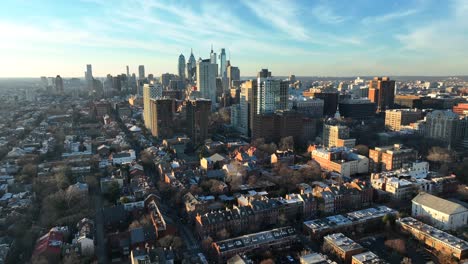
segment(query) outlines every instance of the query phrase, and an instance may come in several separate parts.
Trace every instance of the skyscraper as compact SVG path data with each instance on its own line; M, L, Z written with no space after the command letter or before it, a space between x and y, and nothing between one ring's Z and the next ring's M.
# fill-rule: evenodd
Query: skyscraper
M206 99L197 99L195 100L188 100L186 106L186 115L188 134L195 146L196 145L201 144L204 140L208 138L208 124L209 116L211 112L211 101Z
M389 77L374 77L374 79L369 82L369 99L377 105L377 113L384 112L388 109L392 109L394 105L395 91L395 81L390 79Z
M279 79L275 79L271 78L271 73L266 69L262 69L262 71L258 73L257 81L258 85L256 103L256 114L260 115L261 114L273 113L278 110L286 110L288 101L288 88L289 84L287 81L283 81Z
M210 58L210 62L213 64L217 64L216 54L213 50L213 44L211 47ZM217 76L217 73L216 74Z
M92 66L91 64L87 64L86 69L85 75L86 85L88 90L93 90L93 81Z
M227 78L227 74L226 69L227 71L226 56L225 50L223 47L221 50L220 56L219 54L220 64L219 75L223 78Z
M211 100L211 107L214 108L216 104L216 82L217 68L217 64L213 64L208 58L204 60L198 60L196 71L197 75L197 82L198 90L200 91L202 98L209 99Z
M174 99L166 98L158 98L154 99L150 99L151 123L151 132L153 136L163 138L171 137L172 135L173 113L173 109Z
M185 58L183 54L180 54L178 61L178 73L180 80L185 81L185 69L186 65L185 64Z
M144 84L143 89L143 115L145 127L148 129L151 129L151 122L152 118L151 113L151 99L161 98L162 94L162 87L161 85L156 83L157 84Z
M195 58L193 54L193 53L192 49L191 52L187 65L187 77L191 83L192 82L193 82L196 77L196 62Z
M56 93L59 94L63 94L64 90L63 80L60 75L57 75L55 79L55 83Z
M239 68L231 65L230 64L228 60L227 73L228 85L230 89L233 87L233 81L240 81L240 72Z
M138 69L139 75L139 80L141 80L145 79L145 72L144 65L139 65Z

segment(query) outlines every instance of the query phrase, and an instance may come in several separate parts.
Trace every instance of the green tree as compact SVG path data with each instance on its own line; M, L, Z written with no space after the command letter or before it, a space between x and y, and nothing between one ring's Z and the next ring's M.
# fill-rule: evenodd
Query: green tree
M118 198L120 197L121 189L118 183L114 181L114 182L111 183L107 191L106 197L107 195L108 200L114 203L115 203Z

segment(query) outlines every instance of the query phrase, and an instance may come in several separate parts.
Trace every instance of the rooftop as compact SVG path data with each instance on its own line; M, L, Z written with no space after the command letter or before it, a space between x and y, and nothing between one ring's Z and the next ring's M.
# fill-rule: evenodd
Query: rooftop
M284 227L282 228L274 229L257 233L250 234L238 237L216 242L214 243L219 247L219 251L222 252L258 245L258 246L264 244L277 240L283 239L284 238L296 236L297 232L293 227Z
M405 225L410 227L413 229L417 230L422 233L426 234L428 236L454 248L460 250L468 250L468 242L461 239L450 234L423 223L411 217L402 218L397 220L401 225Z
M352 240L341 233L334 233L336 234L331 234L324 237L324 240L330 243L339 248L343 251L346 252L351 251L362 248L362 246Z
M384 264L388 263L378 257L377 255L370 251L367 251L353 256L353 261L355 260L359 262L357 263L368 264Z
M412 202L415 203L428 207L448 215L457 213L467 211L468 209L463 206L460 204L444 199L438 197L430 194L429 193L421 192L414 198L413 198Z

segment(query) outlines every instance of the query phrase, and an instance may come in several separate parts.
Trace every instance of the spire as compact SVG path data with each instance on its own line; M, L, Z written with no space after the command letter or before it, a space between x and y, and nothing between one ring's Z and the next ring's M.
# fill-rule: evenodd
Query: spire
M193 49L191 47L191 55L193 55Z
M211 53L213 53L213 44L211 44Z

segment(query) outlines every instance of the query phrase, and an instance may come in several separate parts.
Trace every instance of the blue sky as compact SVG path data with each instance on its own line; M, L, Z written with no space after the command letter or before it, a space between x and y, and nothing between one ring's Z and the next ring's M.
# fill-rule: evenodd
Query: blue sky
M192 47L196 58L208 58L211 43L217 52L224 46L229 52L232 64L240 67L242 76L253 75L261 68L267 67L276 75L352 76L363 75L468 75L468 0L330 0L288 1L266 0L214 1L112 0L53 1L43 0L13 0L3 3L0 12L0 57L3 65L0 77L33 77L45 75L83 76L86 64L91 63L95 77L125 72L125 66L129 65L132 72L136 72L139 64L145 65L147 73L158 75L164 72L176 72L178 56L183 53L187 60Z

